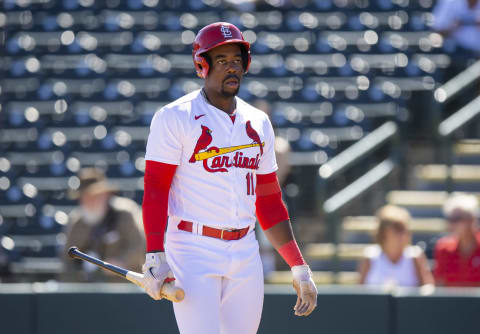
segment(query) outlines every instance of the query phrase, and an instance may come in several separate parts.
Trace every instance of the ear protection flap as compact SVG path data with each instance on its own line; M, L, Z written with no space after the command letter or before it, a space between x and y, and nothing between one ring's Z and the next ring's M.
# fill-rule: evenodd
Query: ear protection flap
M202 78L206 78L208 74L209 68L210 67L207 61L204 56L198 55L193 55L193 59L196 71L198 77Z

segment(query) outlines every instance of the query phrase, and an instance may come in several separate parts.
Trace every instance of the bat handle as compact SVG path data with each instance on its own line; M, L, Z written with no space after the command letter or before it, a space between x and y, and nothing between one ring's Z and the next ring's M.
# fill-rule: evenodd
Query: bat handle
M181 302L184 298L185 294L183 289L174 286L174 282L164 283L161 290L161 295L165 298L173 302ZM127 271L126 277L128 280L141 287L144 288L144 275L133 271Z
M183 289L179 288L176 287L173 281L163 284L161 291L162 296L173 302L179 302L183 301L185 294Z

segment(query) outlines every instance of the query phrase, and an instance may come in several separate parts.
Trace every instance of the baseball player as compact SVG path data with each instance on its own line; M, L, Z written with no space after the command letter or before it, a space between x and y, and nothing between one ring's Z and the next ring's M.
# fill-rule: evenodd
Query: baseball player
M208 25L198 32L193 45L193 60L198 76L204 79L204 87L186 95L157 111L152 121L147 145L144 184L143 215L147 246L146 260L143 268L146 279L146 292L155 300L161 299L160 290L163 283L173 281L185 291L185 301L173 305L179 330L183 334L215 333L244 334L256 333L260 321L264 294L262 266L254 231L256 219L275 248L290 266L293 276L293 284L298 296L294 311L297 316L308 316L316 306L317 291L309 267L305 262L294 238L287 210L281 198L281 193L276 174L277 166L274 151L274 133L267 115L236 97L243 77L250 65L250 47L237 27L229 23L219 22ZM168 215L168 224L164 246L164 235Z

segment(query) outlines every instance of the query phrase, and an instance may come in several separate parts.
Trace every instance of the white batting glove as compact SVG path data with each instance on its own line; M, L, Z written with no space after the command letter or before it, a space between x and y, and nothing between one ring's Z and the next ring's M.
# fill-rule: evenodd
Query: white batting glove
M317 296L318 292L314 282L312 278L312 273L308 265L300 265L298 266L293 266L291 269L293 276L293 286L297 293L297 301L294 307L295 315L300 316L307 316L314 310L317 305Z
M166 260L165 252L158 252L156 253L147 253L145 262L143 266L144 282L144 288L148 295L155 300L162 300L161 289L164 283L165 285L165 280L169 278L174 279L173 274Z

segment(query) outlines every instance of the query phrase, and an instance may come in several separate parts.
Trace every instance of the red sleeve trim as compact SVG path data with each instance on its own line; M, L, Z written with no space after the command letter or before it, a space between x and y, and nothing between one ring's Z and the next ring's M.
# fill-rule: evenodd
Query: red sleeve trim
M256 175L257 181L257 185L262 184L270 183L272 182L276 182L278 183L276 172L271 172L273 173L265 174L258 174Z
M257 179L257 185L255 191L257 196L266 196L278 193L282 192L279 184L277 180L273 181L269 183L261 183L259 184Z
M296 266L299 265L305 265L306 263L302 255L298 246L297 242L293 239L288 242L280 247L278 250L278 252L287 263L290 267Z
M262 229L266 230L281 222L289 219L288 211L281 197L281 191L275 171L273 173L261 175L257 175L256 200L255 204L256 206L256 212L257 218Z
M164 235L167 222L168 208L168 197L171 183L177 167L176 165L167 164L149 160L146 163L144 181L144 194L142 208L144 229L145 231L147 252L154 251L164 251Z

